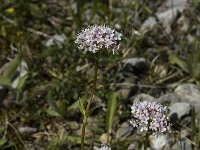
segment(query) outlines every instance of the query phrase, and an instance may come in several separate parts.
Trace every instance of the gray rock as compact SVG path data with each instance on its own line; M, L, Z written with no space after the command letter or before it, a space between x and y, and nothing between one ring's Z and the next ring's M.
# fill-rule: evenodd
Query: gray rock
M135 143L131 143L128 147L128 149L126 150L133 150L137 148L137 147Z
M187 116L191 113L192 107L189 103L181 102L183 103L174 103L169 107L170 111L170 116L172 120L172 122L176 122L182 118L182 117Z
M175 103L181 103L183 102L188 103L195 107L195 111L198 111L200 107L200 90L195 84L187 83L186 84L182 84L177 86L174 91L173 93L168 93L161 96L158 100L163 102L167 102L172 104Z
M199 107L200 109L200 89L194 84L186 83L188 84L183 84L178 86L174 91L175 94L179 97L181 102L185 102L189 103L194 106L195 106L195 107L197 111Z
M179 96L174 93L166 93L168 94L161 95L158 99L158 101L167 103L171 103L180 102L181 100L181 98Z
M184 12L183 11L188 5L187 1L185 0L177 0L171 1L173 0L167 0L165 4L164 2L163 4L158 10L155 15L157 17L150 17L142 24L141 28L141 32L145 33L147 30L151 29L156 25L160 23L162 23L166 31L166 32L170 33L171 32L171 28L170 26L174 21L176 19L180 12ZM159 21L156 20L158 19Z
M133 127L129 124L131 123L124 122L117 131L116 134L116 138L119 139L125 138L131 134L133 130Z
M151 149L156 150L162 150L160 149L164 150L168 150L170 146L169 147L170 140L168 139L170 139L168 135L160 135L157 137L152 135L149 137L150 145Z
M25 126L27 127L19 127L18 130L21 134L28 134L36 132L38 130L36 128Z
M55 35L51 37L51 38L46 41L45 46L49 47L54 45L58 45L60 48L62 43L63 44L66 39L66 36L63 34L60 35L56 34Z
M138 58L134 57L136 58L128 58L124 60L123 61L123 66L121 70L121 72L129 72L137 75L145 72L146 70L147 72L147 63L145 59L143 58Z
M128 58L122 61L124 62L122 63L127 64L132 64L130 65L135 66L141 63L145 63L146 65L146 61L145 58Z
M150 95L142 93L137 95L133 98L135 99L132 98L135 104L136 103L141 101L145 101L156 102L157 100L155 98Z
M115 89L116 89L115 91L120 95L122 99L128 99L133 95L134 91L134 88L136 92L136 89L135 78L129 78L131 77L125 78L124 76L124 79L120 79L118 84L117 82L115 85ZM121 81L123 82L120 82Z
M171 150L180 150L178 149L183 150L192 150L193 149L191 144L190 141L187 141L183 139L184 140L181 140L175 143L171 148Z
M187 7L188 3L187 4L187 0L168 0L164 3L163 4L159 9L159 11L173 7L179 8L183 8Z
M107 142L107 135L108 134L104 133L100 136L99 140L102 144L106 144ZM109 138L110 138L110 137L109 136Z

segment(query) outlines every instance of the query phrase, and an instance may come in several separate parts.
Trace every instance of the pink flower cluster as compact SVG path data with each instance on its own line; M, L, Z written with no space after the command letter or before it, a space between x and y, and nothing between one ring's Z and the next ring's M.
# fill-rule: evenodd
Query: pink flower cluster
M112 149L108 147L104 145L105 146L103 146L98 150L110 150Z
M81 49L95 53L102 49L111 49L113 53L113 54L119 49L119 45L118 43L121 39L122 34L109 27L105 26L90 26L83 30L82 31L82 32L78 34L76 39L75 42L80 46L77 48Z
M150 131L154 133L152 134L158 135L156 134L163 133L169 131L170 133L170 126L167 120L166 114L167 110L166 107L164 107L161 105L155 102L152 102L144 101L135 104L131 107L132 111L130 112L133 114L133 118L130 122L134 127L138 127L140 130L140 132L145 131Z

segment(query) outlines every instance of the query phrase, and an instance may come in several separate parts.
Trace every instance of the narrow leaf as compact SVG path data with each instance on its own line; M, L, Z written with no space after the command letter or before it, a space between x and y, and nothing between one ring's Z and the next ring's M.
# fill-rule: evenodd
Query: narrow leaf
M53 99L52 93L50 90L47 95L47 97L49 104L53 109L55 111L59 114L62 115L58 107Z
M112 130L112 122L116 111L117 101L117 93L116 95L115 93L111 95L108 101L107 110L106 116L106 120L107 134L110 134Z
M9 78L11 80L12 77L14 73L17 69L18 66L20 62L20 56L18 55L10 62L9 62L7 66L6 66L4 71L3 72L3 76Z
M186 72L189 72L188 69L187 63L183 60L179 58L176 54L171 54L169 57L169 62L172 64L176 64L177 65Z
M0 86L11 86L11 81L8 77L0 76Z
M2 148L7 142L7 140L2 138L0 140L0 147Z
M20 90L22 89L28 77L26 74L25 76L24 76L20 78L19 79L18 86L17 84L17 89Z
M86 117L86 111L83 104L83 101L80 97L79 100L79 109L82 114L85 119Z
M29 9L31 13L31 15L35 16L33 17L41 18L41 16L43 16L41 11L39 7L37 5L30 3L29 4Z

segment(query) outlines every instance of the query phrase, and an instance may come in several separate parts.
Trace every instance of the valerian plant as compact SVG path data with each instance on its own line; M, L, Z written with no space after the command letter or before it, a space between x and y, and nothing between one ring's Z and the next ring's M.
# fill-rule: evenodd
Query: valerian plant
M81 100L79 102L79 108L83 116L82 134L81 137L81 150L84 150L85 129L86 128L88 116L93 112L94 108L90 108L91 102L93 101L96 90L96 86L98 69L98 60L100 56L101 52L101 51L105 50L112 51L113 55L114 54L119 50L119 46L120 46L119 42L121 39L122 34L111 28L104 25L105 26L90 26L85 29L82 30L77 36L75 43L77 43L80 50L83 50L88 51L94 53L94 54L96 58L95 63L95 67L93 85L92 92L90 97L87 101L86 108L85 106Z
M140 130L140 132L146 132L146 136L144 148L146 150L147 148L148 135L151 134L158 136L160 134L171 131L170 127L170 123L168 121L167 114L166 116L167 110L166 106L164 107L161 105L155 102L152 102L144 101L142 102L136 103L132 105L131 110L131 111L133 118L130 122L132 125Z

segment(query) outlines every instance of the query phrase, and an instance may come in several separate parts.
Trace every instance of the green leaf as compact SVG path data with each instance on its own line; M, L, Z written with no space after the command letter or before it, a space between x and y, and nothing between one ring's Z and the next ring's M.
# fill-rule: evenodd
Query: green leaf
M16 55L16 57L10 62L8 64L5 68L3 72L3 75L1 76L9 78L11 80L12 77L15 71L16 71L21 60L20 55Z
M66 99L61 99L63 100L58 100L57 103L58 108L59 106L59 110L63 117L64 115L65 117L67 110L68 112L68 108L66 103Z
M196 42L195 48L190 55L187 62L188 66L191 66L187 69L189 69L189 72L193 78L200 79L200 42Z
M0 86L11 86L11 81L8 77L0 76Z
M169 57L169 62L172 64L176 64L177 65L186 72L188 73L189 72L188 69L187 63L183 60L179 58L176 54L171 54Z
M7 30L5 26L1 24L0 31L0 32L3 37L7 37L7 33L8 35Z
M106 124L107 132L108 136L107 134L108 137L110 133L111 133L112 129L112 122L116 111L117 101L117 94L115 93L113 93L110 97L108 101L106 116Z
M52 93L51 90L50 90L47 95L47 97L49 104L53 109L55 111L59 114L62 115L62 114L59 109L54 100L53 99Z
M51 109L46 109L43 111L49 115L49 116L54 117L60 117L61 115L55 111Z
M67 135L65 135L64 138L64 140L70 143L77 144L81 144L81 138L77 136ZM88 143L88 142L87 141L87 143Z
M0 147L4 146L6 144L7 140L2 138L0 140Z
M79 101L76 101L68 107L68 111L70 111L75 110L79 108Z
M41 11L39 7L37 5L30 3L29 4L29 8L31 15L35 16L33 17L41 18L43 16Z
M23 87L28 77L26 74L25 76L24 76L20 78L19 79L18 85L17 86L17 90L22 90Z
M86 111L83 104L83 101L80 97L79 100L79 109L82 114L85 119L86 117Z

